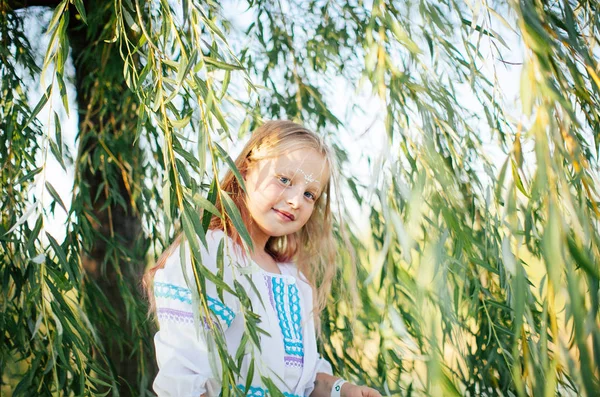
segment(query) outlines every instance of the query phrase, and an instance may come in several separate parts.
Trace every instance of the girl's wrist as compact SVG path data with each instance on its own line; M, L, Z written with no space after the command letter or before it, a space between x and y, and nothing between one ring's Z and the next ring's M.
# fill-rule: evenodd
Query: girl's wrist
M342 378L338 378L333 384L330 395L332 397L342 397L347 394L346 393L348 389L352 387L352 384Z

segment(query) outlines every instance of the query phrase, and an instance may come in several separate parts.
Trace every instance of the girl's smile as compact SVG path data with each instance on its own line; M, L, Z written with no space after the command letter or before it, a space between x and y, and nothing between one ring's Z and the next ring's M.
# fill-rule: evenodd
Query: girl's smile
M294 215L288 213L284 211L280 211L274 208L272 209L279 215L282 220L287 221L294 221L295 218Z
M316 150L309 148L304 148L282 153L278 156L261 159L252 164L245 176L247 208L252 220L249 231L255 245L259 250L263 249L269 237L289 235L299 231L309 219L316 203L329 177L329 169L325 157Z

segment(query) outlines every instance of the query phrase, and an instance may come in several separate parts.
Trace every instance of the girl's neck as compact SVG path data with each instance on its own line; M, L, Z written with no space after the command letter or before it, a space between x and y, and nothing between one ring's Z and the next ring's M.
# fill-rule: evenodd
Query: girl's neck
M260 255L264 254L268 255L265 249L267 243L270 236L268 235L253 224L251 224L248 228L249 233L252 241L253 248L253 252Z
M253 249L249 256L264 270L271 273L281 273L275 259L266 250L266 245L270 236L265 233L254 225L250 225L249 231L253 245Z
M272 273L276 273L280 274L281 272L277 263L274 258L263 250L262 252L253 251L250 255L253 261L257 263L259 267L268 272Z

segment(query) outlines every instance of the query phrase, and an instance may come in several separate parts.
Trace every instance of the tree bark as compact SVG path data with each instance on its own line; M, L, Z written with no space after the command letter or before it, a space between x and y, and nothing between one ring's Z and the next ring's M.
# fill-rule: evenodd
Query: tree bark
M146 239L142 236L141 216L137 208L143 205L135 196L134 186L143 180L142 155L139 144L134 142L139 105L136 96L129 91L123 77L124 62L119 52L118 43L111 42L113 9L111 4L89 1L85 4L88 16L88 25L83 24L73 11L68 31L76 70L75 82L79 112L79 153L77 163L78 169L80 202L86 203L81 215L96 221L91 223L98 236L83 254L83 264L90 282L95 283L105 297L107 302L90 302L97 311L95 318L103 318L96 325L119 384L119 393L123 396L135 395L146 386L143 380L149 378L145 372L154 367L154 360L145 356L150 349L141 347L152 340L145 319L145 299L139 288L144 270L144 255L147 250ZM121 196L122 200L118 202L113 198Z

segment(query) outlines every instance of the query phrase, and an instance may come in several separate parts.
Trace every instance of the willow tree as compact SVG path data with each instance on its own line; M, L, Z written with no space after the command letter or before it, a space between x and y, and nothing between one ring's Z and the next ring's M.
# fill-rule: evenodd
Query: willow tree
M153 376L152 325L139 291L140 274L181 230L187 240L201 239L215 199L228 200L213 176L231 164L227 149L263 119L284 117L300 121L326 135L337 151L345 183L337 194L347 202L352 200L369 214L368 238L348 219L336 231L349 236L355 255L341 248L339 278L323 322L323 352L340 374L392 394L511 395L594 394L600 377L598 193L598 57L595 49L599 26L596 2L375 2L371 3L249 1L243 28L227 20L220 6L213 3L122 0L113 2L1 0L0 5L1 108L2 220L0 228L2 289L1 343L2 391L16 395L47 394L145 393ZM352 176L353 153L347 153L342 131L354 132L352 118L332 112L334 84L341 79L380 100L389 150L371 157L373 177L367 182ZM46 33L50 42L39 63L26 37L22 8L36 5L52 7ZM68 208L46 177L48 156L75 170L73 197ZM495 72L516 62L521 62L520 110L513 110L502 96L504 85ZM78 151L72 166L62 141L61 113L79 114ZM66 239L59 241L44 231L52 213L62 207L68 214ZM235 361L221 353L226 378L233 379L238 370ZM343 289L345 284L358 285L359 311ZM255 343L256 320L247 312L249 341ZM34 87L45 93L38 103L29 103L27 94ZM69 109L68 84L75 86L77 109ZM486 149L492 145L502 154L498 168ZM54 200L48 208L43 207L36 185ZM67 76L64 65L71 53L76 75ZM218 215L238 218L234 210L225 206ZM52 109L53 97L62 99L62 109ZM37 120L42 110L50 115L50 123ZM362 111L359 103L347 113Z

